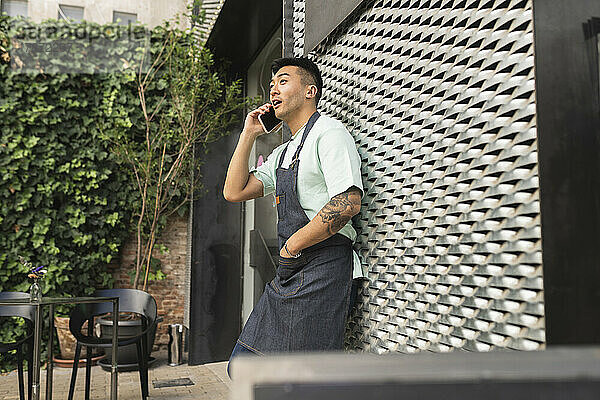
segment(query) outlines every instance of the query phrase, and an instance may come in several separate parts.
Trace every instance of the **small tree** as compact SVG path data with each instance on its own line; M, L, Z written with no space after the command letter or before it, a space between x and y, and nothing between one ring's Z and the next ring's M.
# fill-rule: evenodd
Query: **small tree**
M136 236L136 256L133 283L134 287L146 290L149 279L164 276L157 267L160 263L153 256L157 241L168 217L174 213L182 211L202 185L199 170L206 145L226 135L237 121L247 101L242 95L240 81L225 84L215 66L212 54L199 43L194 28L182 30L166 24L152 31L150 50L142 54L135 76L132 80L136 87L145 126L141 130L136 127L131 127L111 136L114 152L127 167L137 185L139 197L135 216ZM149 68L143 68L144 62L149 56Z

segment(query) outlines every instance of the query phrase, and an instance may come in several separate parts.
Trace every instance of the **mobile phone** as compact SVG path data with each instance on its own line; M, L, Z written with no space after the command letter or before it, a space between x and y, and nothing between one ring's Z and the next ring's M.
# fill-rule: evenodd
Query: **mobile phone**
M266 133L269 133L275 130L279 126L282 121L275 116L275 112L273 107L271 106L267 112L258 116L259 121L263 128Z

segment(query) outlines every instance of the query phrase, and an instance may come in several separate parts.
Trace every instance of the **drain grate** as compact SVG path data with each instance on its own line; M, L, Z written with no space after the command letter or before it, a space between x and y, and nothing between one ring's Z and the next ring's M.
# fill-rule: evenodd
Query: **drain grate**
M191 379L187 378L177 378L179 379L160 380L152 381L154 389L159 388L171 387L186 386L190 386L194 385L194 383Z

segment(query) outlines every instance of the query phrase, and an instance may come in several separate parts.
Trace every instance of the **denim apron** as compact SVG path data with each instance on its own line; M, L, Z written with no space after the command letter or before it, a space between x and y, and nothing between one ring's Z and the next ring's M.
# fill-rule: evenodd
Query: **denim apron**
M238 340L238 344L255 353L330 350L343 350L343 339L352 278L352 241L339 233L304 250L299 258L280 258L275 278L265 286L265 291L254 308ZM307 136L320 115L316 111L310 118L305 128L301 141L288 169L281 167L287 148L282 153L276 173L276 198L278 218L278 237L280 250L291 235L310 222L298 200L297 193L298 168L300 161L299 156Z

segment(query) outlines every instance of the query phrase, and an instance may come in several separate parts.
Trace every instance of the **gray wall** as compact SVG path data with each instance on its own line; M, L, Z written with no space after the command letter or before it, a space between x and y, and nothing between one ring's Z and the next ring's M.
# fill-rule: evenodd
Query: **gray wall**
M305 0L305 19L306 25L304 30L305 42L305 46L304 50L305 54L311 51L341 23L363 0L335 0L335 7L323 7L323 0Z

